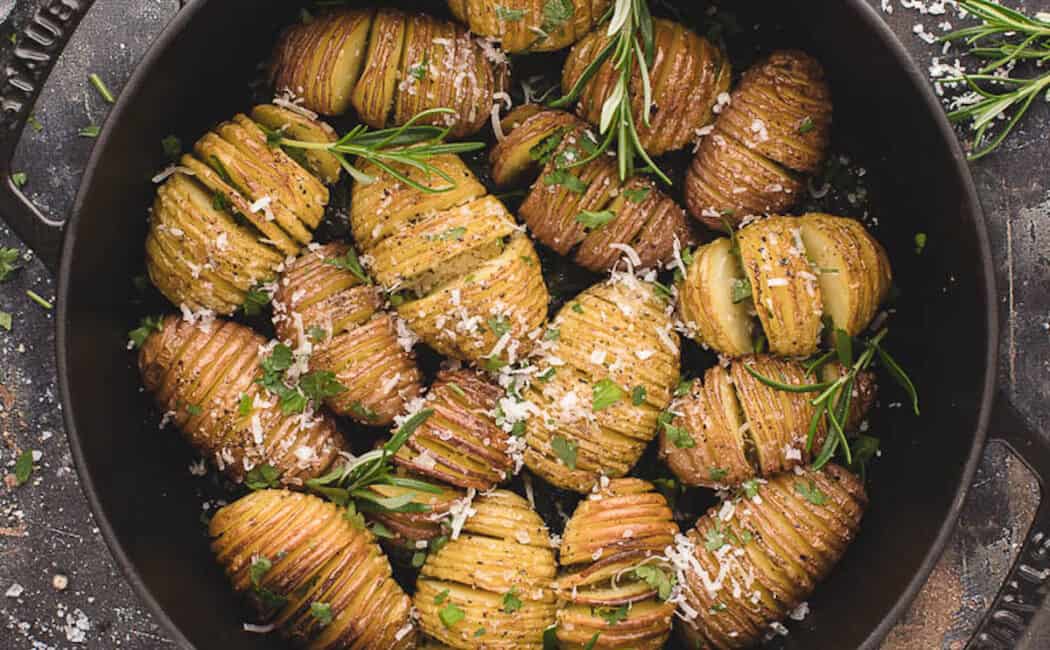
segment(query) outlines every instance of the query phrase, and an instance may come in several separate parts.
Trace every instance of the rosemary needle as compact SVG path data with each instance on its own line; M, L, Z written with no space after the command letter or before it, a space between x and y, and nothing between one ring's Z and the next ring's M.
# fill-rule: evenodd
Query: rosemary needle
M376 179L356 166L357 161L362 160L372 163L384 173L423 193L439 193L456 189L455 180L445 172L428 161L438 155L463 153L477 150L486 146L481 142L444 143L450 128L430 125L417 125L420 121L437 115L455 113L451 108L435 108L418 113L402 126L373 131L364 125L356 126L335 142L310 142L285 138L278 132L267 132L272 144L299 149L325 150L335 156L344 170L357 181L366 184L373 183ZM409 167L418 170L428 177L437 176L446 182L445 186L434 188L422 184L398 170L395 166Z
M635 157L641 158L645 170L650 171L669 186L672 181L653 161L642 145L632 108L632 81L636 68L642 86L643 100L642 122L649 127L653 104L651 82L648 68L652 65L655 54L652 19L646 0L616 0L614 7L602 19L599 23L609 22L606 33L610 39L583 71L568 93L548 104L553 108L563 108L575 102L602 65L611 59L616 75L616 85L601 107L599 126L602 142L589 156L570 166L581 166L605 153L616 140L620 179L624 180L633 175L636 169Z
M1031 78L1016 78L999 75L996 71L1020 61L1034 61L1038 65L1050 60L1050 23L1005 7L991 0L959 0L959 7L980 19L981 24L957 30L940 38L941 42L963 42L970 47L968 54L989 61L977 73L942 79L938 83L965 83L978 97L977 101L950 112L948 116L953 123L970 122L975 132L974 147L968 157L971 161L980 159L998 148L1014 129L1036 99L1043 96L1050 103L1050 72ZM989 137L989 129L1012 109L1013 113L1004 125L994 136ZM993 92L985 87L995 82L1008 87L1001 92Z

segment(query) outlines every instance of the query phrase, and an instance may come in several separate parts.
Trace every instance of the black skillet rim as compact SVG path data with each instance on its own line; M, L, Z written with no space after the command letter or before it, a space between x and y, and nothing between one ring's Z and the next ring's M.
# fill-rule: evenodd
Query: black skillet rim
M875 9L865 0L848 0L866 27L874 33L905 73L935 119L942 142L952 151L955 175L963 182L965 203L980 252L980 268L984 286L986 339L985 344L985 376L971 450L956 489L956 496L932 545L928 548L918 569L889 612L861 644L860 648L876 648L914 599L939 560L953 531L983 452L995 394L999 321L996 305L997 287L987 227L975 184L964 153L939 101L913 59ZM71 215L65 228L58 277L58 297L56 350L59 388L67 434L82 489L92 509L96 522L111 553L134 590L179 645L192 646L141 579L104 514L92 474L85 462L72 405L67 359L70 354L67 314L69 279L72 270L72 254L87 188L92 185L104 144L129 107L127 100L154 66L154 62L173 40L181 35L186 25L207 0L199 0L180 9L135 68L110 114L85 169Z

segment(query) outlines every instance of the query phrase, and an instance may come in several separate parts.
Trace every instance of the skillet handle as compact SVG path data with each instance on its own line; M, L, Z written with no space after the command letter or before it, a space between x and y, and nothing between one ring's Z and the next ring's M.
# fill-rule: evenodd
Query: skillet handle
M4 72L3 86L0 90L0 215L23 241L32 248L48 269L53 272L57 269L64 221L51 218L38 209L21 190L13 176L12 163L15 152L33 108L44 84L59 57L82 18L93 4L94 0L45 0L22 31L10 61Z
M1004 443L1033 471L1040 485L1040 504L1021 549L1000 590L967 646L968 650L1001 650L1018 647L1029 632L1037 613L1045 605L1050 586L1050 492L1050 444L1042 434L1032 430L1004 395L1000 394L993 409L990 433L991 439Z

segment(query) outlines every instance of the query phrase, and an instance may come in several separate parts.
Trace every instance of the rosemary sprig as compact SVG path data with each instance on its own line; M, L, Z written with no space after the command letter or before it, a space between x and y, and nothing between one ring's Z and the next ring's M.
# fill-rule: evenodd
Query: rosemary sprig
M415 492L442 493L440 488L423 481L394 475L390 459L408 439L414 431L434 413L433 409L423 409L409 417L383 446L354 458L323 476L306 481L306 487L343 507L354 501L359 510L395 512L427 512L430 506L415 501ZM373 485L387 485L408 488L415 491L394 497L383 497L368 488Z
M456 181L447 173L430 163L429 159L438 155L470 152L484 148L485 144L481 142L466 142L448 143L444 142L451 128L431 125L417 125L421 120L437 115L455 113L451 108L435 108L419 112L402 126L372 131L367 125L357 125L338 140L330 143L302 141L286 138L277 133L273 140L274 145L299 149L325 150L335 156L341 165L356 181L367 184L375 182L376 178L360 170L355 164L359 159L371 162L382 171L400 182L424 193L440 193L456 189ZM435 188L425 186L395 169L395 165L408 166L423 172L428 176L435 175L446 181L447 185Z
M777 390L795 393L817 393L810 402L815 408L807 433L806 451L812 452L818 429L822 420L827 422L828 430L823 446L813 460L812 467L819 470L840 453L846 464L856 467L856 449L863 449L862 457L870 457L872 442L867 436L858 436L852 446L845 430L850 411L854 389L859 374L869 369L877 357L887 372L907 393L915 415L919 414L918 396L914 384L900 365L883 347L882 342L889 333L885 327L868 340L855 339L840 329L833 330L833 349L819 355L803 366L807 375L811 375L828 362L835 358L848 370L834 380L807 384L790 384L763 375L745 362L745 370L760 382ZM864 349L855 359L853 351L859 344Z
M980 19L981 24L955 31L941 37L942 42L963 42L970 47L969 54L990 61L976 73L942 79L938 83L964 83L980 97L978 101L950 112L948 116L953 123L970 122L975 132L974 148L967 157L971 160L980 159L998 148L1014 129L1036 99L1045 93L1046 100L1050 103L1050 72L1031 78L1014 78L994 73L1002 67L1024 60L1040 63L1050 60L1050 22L1028 16L1018 11L1007 8L991 0L959 0L959 7ZM1015 112L992 138L986 140L989 128L1010 110ZM999 83L1010 87L1002 92L992 92L980 84Z
M575 102L602 65L610 59L618 76L615 87L602 106L599 123L599 132L603 141L588 157L576 162L573 166L583 165L605 153L616 140L620 179L625 180L637 171L650 171L669 186L672 181L653 161L641 143L633 113L631 84L636 68L642 85L643 99L642 122L649 127L653 103L649 70L655 55L652 19L646 0L616 0L615 5L600 22L609 21L606 33L610 40L587 66L567 94L549 103L551 108L564 108ZM645 164L640 168L636 168L636 155Z

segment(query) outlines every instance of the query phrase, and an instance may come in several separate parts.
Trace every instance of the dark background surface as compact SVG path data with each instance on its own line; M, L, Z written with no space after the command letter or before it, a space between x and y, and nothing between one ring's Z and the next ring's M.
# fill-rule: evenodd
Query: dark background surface
M12 471L15 457L25 448L41 452L31 482L15 489L0 483L0 648L93 647L157 648L169 644L124 580L105 547L79 488L62 425L55 385L53 315L25 297L28 288L51 300L55 291L50 277L38 261L32 260L0 288L0 309L15 315L14 332L0 332L0 476ZM989 222L1001 296L1000 384L1036 430L1050 430L1050 383L1045 380L1050 354L1050 288L1047 272L1046 240L1050 235L1050 176L1046 160L1050 152L1050 106L1040 100L1001 152L972 166ZM81 127L103 122L108 106L86 80L96 71L117 94L135 63L178 8L176 0L103 0L90 12L47 85L36 113L41 128L28 130L14 167L29 176L25 190L40 207L55 216L67 214L93 141L76 135ZM987 449L954 538L922 594L888 639L886 648L961 648L994 595L1026 529L1038 499L1035 482L1024 467L997 444ZM941 52L939 46L927 45L915 32L941 33L943 22L959 23L955 14L922 13L940 2L869 0L874 7L892 6L892 13L881 13L925 70ZM35 0L0 0L0 50L5 57L11 48L9 38L38 4ZM1050 12L1050 0L1007 0L1007 5ZM0 246L22 246L0 222ZM66 579L65 590L56 588L55 576Z

